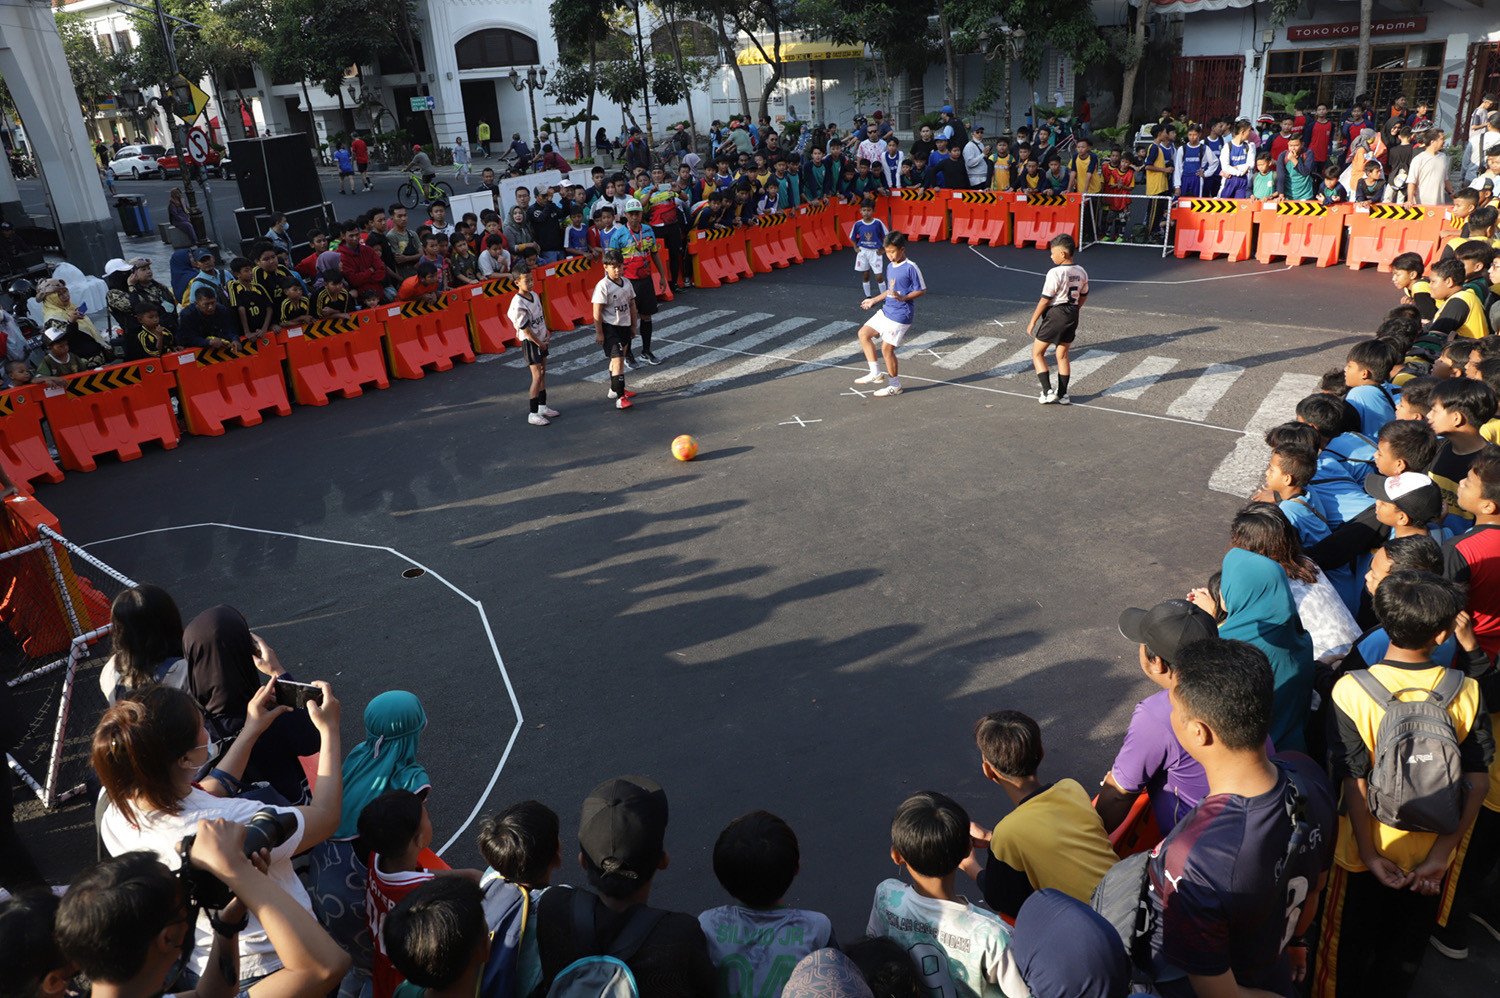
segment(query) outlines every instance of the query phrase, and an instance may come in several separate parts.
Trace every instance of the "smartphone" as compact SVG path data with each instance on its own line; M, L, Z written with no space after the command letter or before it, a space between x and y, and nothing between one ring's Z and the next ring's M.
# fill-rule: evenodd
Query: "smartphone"
M311 684L295 682L277 678L275 682L275 700L277 704L297 709L306 709L309 703L318 703L321 707L323 700L323 693L321 689Z

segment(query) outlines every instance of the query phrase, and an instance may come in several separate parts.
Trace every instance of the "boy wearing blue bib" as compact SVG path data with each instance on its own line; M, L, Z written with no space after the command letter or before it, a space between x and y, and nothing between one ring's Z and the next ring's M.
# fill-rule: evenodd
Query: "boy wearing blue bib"
M862 289L867 297L872 297L878 293L884 270L884 246L888 228L883 222L874 218L874 205L872 200L865 200L860 207L861 218L852 224L849 235L851 243L857 250L853 268L860 279Z

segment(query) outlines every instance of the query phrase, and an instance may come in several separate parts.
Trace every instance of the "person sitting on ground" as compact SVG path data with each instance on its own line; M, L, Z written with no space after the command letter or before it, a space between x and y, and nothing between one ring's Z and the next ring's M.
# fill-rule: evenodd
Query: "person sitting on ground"
M1119 934L1106 919L1086 904L1056 889L1046 889L1033 893L1020 908L1012 934L1012 954L1032 998L1122 998L1130 992L1130 967Z
M1496 396L1485 383L1460 377L1443 382L1434 390L1432 406L1428 414L1428 423L1441 440L1436 457L1427 472L1443 493L1446 512L1442 524L1457 534L1464 532L1473 524L1473 515L1459 502L1458 488L1477 456L1491 446L1482 437L1479 430L1497 414Z
M266 642L251 631L242 613L225 604L203 611L188 624L183 637L184 654L188 662L188 691L204 711L204 721L217 742L236 736L246 722L249 703L262 691L261 676L295 681ZM317 727L309 711L290 711L278 717L254 745L241 785L248 789L253 784L266 783L275 796L262 795L269 799L298 804L307 800L306 776L299 758L316 753L319 742Z
M1159 831L1167 833L1208 794L1208 782L1200 764L1185 751L1171 725L1169 691L1176 681L1171 664L1189 643L1217 636L1217 628L1213 617L1185 599L1167 600L1148 610L1128 608L1119 617L1120 634L1136 644L1140 669L1160 689L1136 705L1119 752L1101 784L1096 807L1105 832L1113 832L1125 819L1136 797L1143 792L1148 794Z
M981 770L986 779L1000 786L1014 807L990 832L976 825L972 833L976 843L988 845L984 868L970 854L961 868L976 880L990 909L1011 920L1032 891L1052 887L1085 901L1115 859L1102 823L1082 786L1070 778L1043 785L1037 774L1044 755L1040 729L1033 719L1017 710L999 710L986 715L975 724L974 737L981 756Z
M779 993L782 998L875 998L875 994L858 967L850 957L834 948L823 948L809 953L787 971L788 976L783 990Z
M321 287L314 299L313 314L315 318L348 318L350 314L358 310L358 302L345 276L340 269L324 270L321 275Z
M285 809L242 797L217 797L192 783L219 755L205 726L202 711L192 697L180 690L155 686L106 710L95 730L90 758L108 801L97 822L104 848L115 857L139 848L150 851L172 870L180 866L179 843L198 826L199 819L221 818L246 824L257 812L269 809L290 822L291 830L282 844L270 850L269 877L303 908L311 910L306 893L292 868L291 857L326 838L336 826L342 789L340 773L339 704L327 682L317 682L322 702L310 701L306 711L320 735L317 788L310 805ZM279 969L285 961L254 914L238 937L240 982L248 982ZM205 912L198 919L189 969L200 977L207 973L210 947L216 932ZM255 718L270 714L273 704L266 690L255 699Z
M350 962L287 887L274 862L270 875L260 872L245 852L246 828L241 824L220 818L186 826L195 835L188 862L228 886L235 900L220 912L200 914L197 924L200 947L210 968L190 991L178 992L177 998L194 998L238 994L247 998L323 994L336 985ZM57 907L54 933L58 950L89 980L96 998L126 998L159 993L195 932L178 876L152 852L137 851L106 860L76 878ZM257 936L268 958L247 959L247 944ZM212 929L211 941L203 938L205 923Z
M380 693L367 704L363 716L365 739L352 749L342 767L343 795L338 823L328 839L310 849L309 894L318 920L353 958L353 966L342 990L346 994L358 994L363 984L369 981L373 957L370 924L365 907L368 855L357 846L359 817L367 804L388 790L399 789L421 794L431 790L431 778L417 759L421 733L428 721L419 699L409 691L393 690Z
M1299 541L1305 550L1329 536L1330 528L1322 513L1313 503L1307 493L1307 488L1316 471L1318 437L1314 429L1306 424L1292 423L1276 427L1266 433L1266 440L1271 452L1264 478L1264 487L1252 496L1252 500L1275 503L1297 532Z
M1374 505L1363 489L1363 478L1374 469L1376 443L1359 433L1356 412L1342 399L1328 393L1316 393L1300 401L1295 409L1296 421L1310 425L1317 431L1319 442L1317 472L1307 488L1332 530Z
M906 949L894 939L868 935L842 947L842 952L858 969L874 998L923 998L929 994L916 963Z
M183 627L179 609L169 593L154 584L138 584L120 592L112 601L110 615L112 652L101 669L99 683L107 704L112 706L124 697L155 684L185 690L188 684L188 664L183 655Z
M381 290L388 278L389 272L381 256L380 249L375 243L362 241L360 224L356 218L342 223L342 233L338 248L339 260L339 269L356 295L361 295L368 290ZM385 244L382 236L381 247Z
M998 915L974 905L956 891L954 882L962 864L972 859L971 825L967 812L951 798L936 792L920 792L905 799L892 821L890 859L910 878L910 885L892 877L877 886L866 934L891 938L907 950L933 954L931 961L923 959L923 979L928 989L969 998L1025 998L1029 995L1010 950L1010 934Z
M1245 988L1289 996L1309 967L1306 933L1314 921L1331 856L1336 811L1325 775L1311 759L1298 754L1270 760L1265 745L1273 730L1273 677L1264 653L1244 642L1211 638L1185 646L1174 664L1176 684L1170 691L1173 728L1187 751L1204 767L1210 794L1152 850L1146 864L1150 890L1145 892L1155 921L1148 948L1157 994L1167 998L1243 993Z
M640 994L665 998L710 998L715 994L716 976L701 927L693 916L648 906L656 874L668 868L670 858L665 847L668 813L666 795L658 784L646 777L632 776L608 780L595 787L584 801L579 828L579 861L594 891L558 886L543 894L536 908L537 938L542 967L541 992L549 991L565 969L584 956L607 953L621 959L633 974Z
M1426 534L1391 538L1375 551L1365 578L1365 589L1371 601L1381 582L1393 572L1412 570L1441 576L1444 566L1443 552L1438 543ZM1454 633L1432 651L1432 659L1435 664L1458 668L1477 678L1489 669L1489 660L1477 643L1473 630L1471 617L1466 611L1455 618ZM1333 678L1384 660L1390 641L1388 633L1371 608L1372 625L1364 631L1339 666Z
M478 845L488 865L479 883L484 893L486 917L492 940L491 956L485 984L500 983L503 991L522 996L532 994L542 975L535 917L531 916L562 863L559 817L550 808L538 801L524 801L506 808L481 822ZM505 953L497 954L493 947L500 947Z
M46 351L36 366L36 377L41 380L63 378L99 367L107 360L102 353L89 359L73 352L71 346L70 323L58 320L51 320L43 328L43 335L46 341Z
M56 320L64 325L70 333L68 341L71 352L78 354L83 360L107 363L112 355L107 337L98 330L83 307L91 303L73 303L67 285L58 278L48 278L37 282L34 296L42 307L40 320L44 328ZM111 261L125 268L129 274L135 273L124 261Z
M1392 370L1402 359L1387 340L1373 339L1355 344L1349 351L1344 369L1345 384L1350 386L1344 401L1358 413L1361 433L1372 438L1376 437L1383 426L1395 418L1396 393L1387 386Z
M837 945L830 920L820 913L785 906L784 899L800 869L800 853L796 835L784 820L763 810L734 819L720 834L713 851L714 872L722 887L740 904L720 906L700 913L699 922L708 941L710 958L719 971L720 995L775 994L783 984L788 969L811 951Z

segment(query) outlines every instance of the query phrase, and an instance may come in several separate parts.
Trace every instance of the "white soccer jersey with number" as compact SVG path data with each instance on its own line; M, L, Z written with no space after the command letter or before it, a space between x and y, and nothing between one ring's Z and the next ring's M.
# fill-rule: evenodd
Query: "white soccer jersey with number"
M605 324L617 326L627 326L631 324L630 309L634 294L634 288L629 281L623 280L618 285L607 277L600 280L595 289L592 298L592 303L602 305L602 319Z
M1041 296L1051 299L1051 305L1078 305L1082 296L1087 295L1089 291L1088 276L1083 267L1074 264L1051 267L1045 278Z
M1010 954L1010 932L997 915L973 905L924 897L909 885L890 878L878 885L867 929L868 935L892 938L908 951L919 971L928 993L936 998L1027 998L1030 994Z
M518 332L526 332L524 338L528 338L543 346L548 343L550 333L545 322L542 303L539 297L533 292L530 298L516 293L508 308L507 313L509 319Z

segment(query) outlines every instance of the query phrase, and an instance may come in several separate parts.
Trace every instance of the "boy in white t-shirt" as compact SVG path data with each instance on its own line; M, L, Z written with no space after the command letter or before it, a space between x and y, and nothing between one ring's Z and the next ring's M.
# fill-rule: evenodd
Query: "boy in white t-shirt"
M1077 245L1071 236L1064 234L1053 237L1048 246L1054 266L1046 275L1041 296L1026 331L1035 338L1032 348L1032 361L1042 389L1038 399L1041 404L1069 404L1068 385L1071 371L1069 352L1076 335L1080 310L1088 294L1088 275L1083 268L1073 263ZM1059 384L1054 392L1046 356L1048 347L1055 347Z
M531 376L528 422L532 425L544 426L561 413L546 404L546 366L551 334L546 324L541 298L533 291L533 275L530 265L523 265L514 275L518 291L508 307L507 317L517 332Z
M602 261L606 276L596 285L592 297L597 342L608 360L610 376L609 398L615 400L616 409L631 409L635 393L625 389L624 364L637 320L634 287L623 276L623 255L619 249L610 248L603 252Z
M891 858L912 880L911 886L893 878L878 885L866 934L891 938L906 948L920 972L927 992L964 998L1029 998L1030 992L1011 956L1009 930L996 914L976 907L954 891L954 881L960 865L971 853L970 820L964 809L950 798L936 792L921 792L904 801L893 819Z

